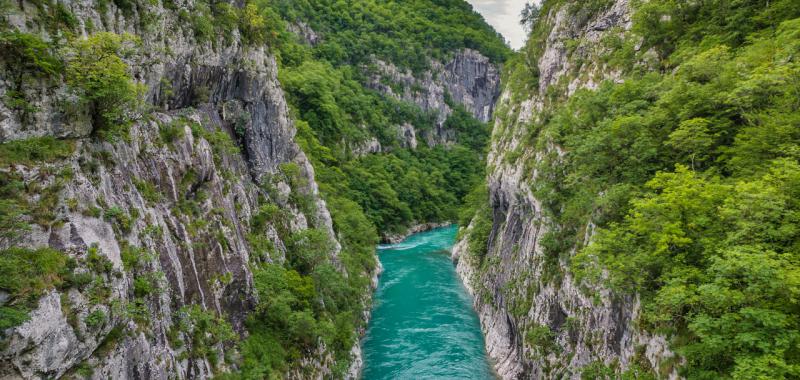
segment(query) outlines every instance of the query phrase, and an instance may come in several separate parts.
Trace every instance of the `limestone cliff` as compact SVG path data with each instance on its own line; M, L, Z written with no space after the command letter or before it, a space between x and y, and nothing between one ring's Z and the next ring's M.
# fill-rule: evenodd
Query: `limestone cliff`
M564 154L560 147L546 142L533 145L526 137L529 125L546 115L546 111L580 88L592 88L604 80L614 80L619 76L615 70L604 65L599 57L608 51L602 40L620 34L631 27L631 7L628 0L617 0L592 15L567 1L552 8L540 17L541 45L533 47L538 53L525 63L531 76L538 75L529 88L521 88L519 83L505 83L495 114L491 149L487 158L489 205L487 216L491 225L486 256L479 260L470 254L469 235L473 232L475 221L463 233L453 252L458 272L475 298L474 302L482 323L488 351L500 376L505 379L580 378L584 368L599 363L624 370L634 362L643 362L653 369L673 357L664 338L636 329L639 308L637 298L619 295L598 287L587 288L574 280L569 268L568 257L574 253L575 247L567 248L555 262L544 254L545 236L550 229L558 228L543 211L544 206L531 190L539 175L535 168L543 163L546 156ZM593 226L588 220L584 241L591 239ZM676 377L675 373L667 370L666 377Z
M414 148L417 144L418 135L430 146L455 142L455 131L445 128L444 124L452 112L452 107L456 105L462 106L477 119L483 122L490 122L500 90L500 67L475 50L465 49L453 54L452 58L444 63L434 60L430 62L430 69L421 74L399 69L390 62L376 61L374 72L370 77L369 87L395 98L417 105L424 111L433 115L434 121L431 129L418 132L410 125L398 126L398 134L402 146Z
M92 136L92 120L84 111L72 112L68 106L74 100L60 79L31 81L22 88L34 111L29 115L0 104L0 139L4 142L46 135L66 139L74 150L66 158L49 163L12 165L1 170L18 178L25 187L41 189L29 191L29 202L40 202L44 192L52 195L52 220L35 224L15 245L33 248L50 247L66 253L86 282L46 293L25 323L3 332L5 342L0 350L0 378L57 378L69 373L99 379L207 378L218 372L230 369L222 358L235 354L231 342L209 334L210 352L202 353L193 338L200 318L222 318L238 334L244 334L244 321L257 299L251 271L251 262L282 262L286 238L270 223L259 225L259 233L269 237L274 250L258 250L248 238L256 227L250 222L261 204L274 203L286 211L288 230L297 231L312 227L322 229L335 241L328 209L318 194L311 165L293 139L295 131L278 80L275 60L265 47L245 47L237 30L228 39L199 40L180 12L157 5L144 9L123 9L110 2L76 1L60 4L73 16L77 35L107 31L140 36L133 53L125 59L136 81L144 85L147 111L130 126L129 136L110 143ZM11 28L56 40L64 36L49 33L40 20L45 11L25 1L4 16ZM323 377L332 365L323 345L316 357L309 357L306 372L287 374L291 377ZM14 85L10 71L0 75L0 97L6 97ZM304 211L290 199L294 193L309 197L316 206ZM289 164L299 167L295 181L282 174L280 167ZM338 248L336 243L327 259L336 264ZM152 290L143 291L138 282L146 278Z
M65 269L32 303L24 321L1 331L0 378L43 379L47 378L140 379L207 378L240 370L240 343L248 338L248 320L260 305L256 268L262 264L285 264L293 238L312 228L325 234L330 242L323 259L345 278L366 277L363 294L376 285L380 264L364 264L367 273L347 273L339 229L334 231L332 217L315 181L314 167L296 141L294 120L278 78L277 54L264 30L269 27L251 4L180 1L147 2L80 0L68 2L30 1L0 4L0 44L21 54L0 56L0 145L53 144L63 152L55 157L2 161L0 188L18 190L13 199L36 210L36 215L23 213L17 221L31 227L15 239L0 238L0 248L50 249L66 256ZM428 145L447 144L456 136L443 125L457 104L482 121L489 121L499 90L499 68L475 50L461 50L445 63L432 62L430 71L416 76L395 69L390 62L379 62L393 84L401 83L402 94L374 84L380 92L415 105L436 116L430 131L417 131L409 124L398 126L399 146L414 149L419 135ZM137 91L136 104L125 104L118 125L103 120L102 87L87 87L79 94L74 78L95 73L68 72L64 65L78 58L77 44L105 33L116 37L96 42L121 46L100 46L81 59L102 62L119 49L120 63ZM307 342L281 378L357 378L362 361L358 342L336 352L319 338ZM326 38L304 22L296 21L287 28L312 47ZM359 295L354 316L356 337L369 317L369 297ZM380 142L374 136L351 150L357 155L381 152ZM6 306L22 303L4 291L0 293L0 320L5 321ZM106 135L101 128L124 131ZM116 81L110 91L121 90Z

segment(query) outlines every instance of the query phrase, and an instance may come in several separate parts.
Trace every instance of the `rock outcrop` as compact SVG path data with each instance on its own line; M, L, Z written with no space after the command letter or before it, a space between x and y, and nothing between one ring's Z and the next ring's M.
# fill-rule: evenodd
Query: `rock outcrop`
M403 146L416 145L416 136L421 136L429 146L449 144L455 140L455 132L444 127L447 118L453 112L452 107L457 104L462 106L477 119L483 122L490 122L500 90L500 68L479 52L469 49L464 49L453 54L452 58L443 63L433 59L430 63L430 69L420 74L415 74L408 70L403 70L388 62L376 61L377 68L370 78L369 87L394 98L415 104L424 111L435 115L435 122L431 129L408 133L408 125L400 127L403 136L408 138L400 140Z
M75 272L88 275L92 282L46 293L25 323L2 332L7 342L0 350L0 378L53 379L92 367L81 375L99 379L210 378L219 368L204 355L196 354L189 331L181 331L177 321L191 317L190 309L226 320L237 334L243 334L245 318L257 302L250 265L253 261L283 262L285 245L275 226L268 223L260 232L269 237L274 249L264 252L255 250L248 239L253 227L251 220L263 202L275 203L286 213L291 231L314 227L326 231L335 242L330 214L318 193L312 166L294 140L295 131L277 76L276 59L263 47L244 47L236 30L228 40L199 41L177 12L155 4L145 13L121 9L109 1L101 7L90 0L61 3L75 17L78 35L107 31L142 36L133 54L125 59L135 80L144 85L149 112L130 126L129 136L111 143L92 137L91 119L83 113L73 114L63 105L73 101L63 83L40 81L24 88L36 112L26 117L0 103L0 142L46 136L71 139L75 152L65 160L37 166L16 165L2 170L18 174L25 185L55 190L54 222L34 225L16 245L33 248L51 247L66 253L76 264ZM37 11L27 4L6 18L14 28L56 40L36 21ZM308 358L307 372L287 376L321 378L331 371L323 345L319 354ZM292 183L277 175L283 164L295 165L302 180ZM290 199L293 192L311 198L315 204L311 211L299 209ZM232 348L222 341L209 348L219 359ZM135 283L142 278L150 279L154 289L143 295ZM0 98L11 90L11 78L0 76ZM128 267L131 254L142 256L134 268ZM337 263L338 242L327 259ZM104 315L103 321L87 323L89 315ZM94 267L96 262L104 263L100 272ZM357 344L352 355L360 356Z
M536 121L545 107L547 91L557 86L567 97L580 88L592 88L604 80L615 80L618 74L603 65L597 57L603 53L602 37L623 31L631 27L631 9L628 0L617 0L606 9L591 17L571 12L569 2L553 9L540 20L550 28L533 71L539 74L538 87L525 94L513 93L512 84L506 84L497 106L491 149L487 161L491 225L487 256L480 262L470 256L467 238L459 241L452 252L458 271L472 295L486 338L486 345L498 373L504 379L581 378L582 369L594 362L626 369L633 361L646 362L654 368L673 357L664 338L637 329L635 325L639 311L638 299L617 295L604 288L589 288L575 281L564 256L550 264L543 249L543 238L552 225L543 211L543 206L531 191L531 183L536 181L535 165L522 165L527 161L540 161L547 155L563 155L559 147L548 143L544 149L538 149L526 139L528 125ZM587 221L585 241L591 239L592 224ZM557 267L556 279L545 268L549 265ZM578 46L567 48L567 43L579 41ZM563 255L574 254L574 248ZM667 377L677 377L673 371Z

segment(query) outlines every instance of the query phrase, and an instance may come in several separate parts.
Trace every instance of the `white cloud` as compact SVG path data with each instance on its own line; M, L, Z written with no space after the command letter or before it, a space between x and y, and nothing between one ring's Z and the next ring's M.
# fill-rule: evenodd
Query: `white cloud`
M473 7L477 11L482 14L486 21L505 37L509 42L512 48L517 49L523 46L527 36L519 22L519 14L526 4L527 0L467 0Z

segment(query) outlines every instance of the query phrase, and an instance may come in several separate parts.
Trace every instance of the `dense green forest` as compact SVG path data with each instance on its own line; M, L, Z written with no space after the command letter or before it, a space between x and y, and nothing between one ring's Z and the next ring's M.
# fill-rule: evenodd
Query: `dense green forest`
M510 53L501 36L485 22L481 16L475 12L467 2L460 0L412 0L386 1L364 0L349 2L327 0L319 1L299 0L278 0L274 5L286 21L292 22L301 21L326 37L315 50L314 55L335 65L344 64L354 65L369 64L372 56L389 61L398 66L418 72L428 68L431 59L442 59L457 49L466 48L476 49L495 62L502 62Z
M343 3L313 2L278 2L263 9L266 13L278 12L283 20L306 21L325 37L325 42L314 47L302 43L282 25L275 42L281 66L280 78L299 124L298 140L314 163L320 181L328 196L336 194L357 202L380 232L401 232L415 222L436 222L454 220L464 197L483 177L482 158L489 135L489 127L477 121L459 105L450 104L455 110L444 126L457 131L457 144L452 147L422 147L414 152L399 148L395 126L407 122L420 132L432 128L435 116L422 111L415 105L389 98L365 87L365 71L358 65L369 62L370 57L380 57L410 68L424 69L430 61L465 47L477 48L498 61L510 53L502 39L466 3L449 1L442 4L428 1L384 2L363 1L344 7ZM388 152L361 158L353 157L351 148L374 135ZM417 34L419 27L448 30L443 40L424 38ZM331 50L350 51L350 56L328 55ZM418 45L418 55L408 54L407 46ZM359 49L344 48L338 44L355 44ZM416 59L417 63L405 62L401 59ZM342 24L348 19L355 24Z
M634 3L633 29L620 37L606 37L601 62L623 73L623 80L605 82L595 90L581 90L566 99L564 79L547 92L545 112L527 127L527 144L547 153L543 159L524 163L539 174L529 183L554 223L544 241L551 281L559 281L558 260L569 260L579 280L606 284L621 294L640 294L644 313L636 323L645 329L666 335L685 363L672 362L654 370L664 377L676 365L681 375L691 379L788 379L800 376L800 190L800 9L796 1L690 1L653 0ZM538 71L527 62L537 62L550 27L543 17L561 2L545 1L540 18L533 17L533 31L524 51L509 62L508 79L516 97L532 93L538 84ZM582 244L589 219L597 225L595 238L570 259L571 247ZM553 143L564 149L564 156L548 148Z

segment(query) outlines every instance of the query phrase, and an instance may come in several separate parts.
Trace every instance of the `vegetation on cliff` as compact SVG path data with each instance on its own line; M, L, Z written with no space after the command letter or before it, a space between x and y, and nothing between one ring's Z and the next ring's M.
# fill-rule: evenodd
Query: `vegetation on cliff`
M607 69L620 70L622 78L565 96L571 73L544 93L546 108L527 128L527 144L542 153L524 164L538 173L529 183L550 218L550 232L542 243L549 263L549 281L560 281L558 261L570 261L579 280L606 284L619 293L640 294L643 312L637 326L669 337L672 348L686 360L684 364L669 362L651 372L664 377L677 365L681 375L694 379L796 378L800 372L800 261L797 193L800 189L799 146L800 96L800 10L794 1L688 2L661 0L634 3L632 31L603 39L606 54L599 58ZM527 48L509 64L508 83L516 100L538 91L538 61L549 29L545 16L564 2L546 1L535 21ZM595 235L588 246L582 247L587 232ZM575 73L583 63L574 62ZM578 255L569 256L577 245ZM506 158L516 160L511 151Z

